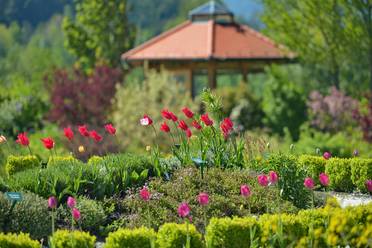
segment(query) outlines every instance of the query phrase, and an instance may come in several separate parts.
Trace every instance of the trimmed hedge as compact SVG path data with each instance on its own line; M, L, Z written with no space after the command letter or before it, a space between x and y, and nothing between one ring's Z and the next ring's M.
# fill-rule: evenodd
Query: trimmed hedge
M367 192L367 190L365 184L367 180L372 180L372 159L368 159L354 158L355 159L351 159L351 166L350 164L351 170L351 179L354 186L358 188L361 192Z
M136 229L120 229L116 232L110 233L106 239L106 242L104 248L139 248L137 247L146 248L151 248L151 242L155 242L156 238L156 234L154 230L143 227Z
M65 163L77 164L75 163L79 162L79 160L72 156L50 156L48 162L48 166L52 166L56 164Z
M159 228L157 239L157 244L158 248L179 248L185 246L187 238L187 233L186 224L166 223ZM201 234L196 230L195 225L189 224L189 228L190 242L192 248L203 248L204 246Z
M351 159L332 158L327 162L325 171L326 173L330 178L330 187L335 190L338 191L343 191L350 192L352 191L354 187L353 183L351 179Z
M7 159L6 166L5 164L5 169L8 175L12 175L16 173L17 172L24 171L24 170L36 167L40 165L38 158L35 156L27 155L29 156L17 156L9 155Z
M87 232L75 231L72 232L67 230L57 230L53 235L50 240L53 248L94 248L95 246L96 237L92 236L88 233Z
M298 165L305 169L307 173L307 175L313 178L318 185L319 183L319 175L323 172L325 172L325 167L327 160L326 160L322 157L318 156L306 155L300 155L298 159L299 164Z
M6 234L0 233L0 247L3 248L40 248L41 246L39 242L35 240L32 240L29 236L29 234L19 233L21 234L11 234L13 233Z

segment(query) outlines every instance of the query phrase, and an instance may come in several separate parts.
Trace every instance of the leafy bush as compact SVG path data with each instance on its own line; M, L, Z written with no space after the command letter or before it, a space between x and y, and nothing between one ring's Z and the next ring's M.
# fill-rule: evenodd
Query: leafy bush
M260 241L259 241L258 237L260 237L260 228L256 219L252 217L245 218L222 218L218 219L216 218L212 218L207 228L207 233L205 238L209 248L238 248L247 246L249 247L253 247L258 245Z
M48 206L47 201L36 195L29 193L23 193L23 200L17 203L9 216L7 216L11 208L11 204L5 197L1 192L0 195L0 204L2 204L1 209L4 210L0 213L5 214L0 218L4 221L2 229L5 232L22 232L29 233L32 238L40 239L46 237L50 234L51 230L51 226L50 215L48 211Z
M99 234L100 228L104 224L106 219L106 215L103 207L101 202L89 199L85 197L78 197L76 207L81 212L81 218L78 223L81 229L85 231L89 231L90 233ZM58 210L60 220L63 219L65 223L69 223L65 226L71 226L71 211L68 207L60 206Z
M159 248L177 248L185 246L187 237L187 233L186 224L166 223L159 228L157 239L157 244ZM203 248L204 246L201 234L196 231L195 225L189 224L190 247L197 248Z
M0 233L0 247L3 248L40 248L40 245L38 241L34 240L32 240L29 236L29 234L19 233L21 234L15 234L9 233L11 234L6 234Z
M72 156L52 156L54 157L49 157L48 164L48 166L52 166L56 164L60 164L62 163L66 164L69 163L73 164L78 162L78 160Z
M320 156L305 155L301 155L298 159L299 165L300 166L306 170L308 176L314 179L317 185L318 183L319 185L319 175L323 172L325 172L325 168L327 160Z
M259 214L266 212L268 208L271 211L296 212L296 208L290 203L281 200L278 190L274 187L265 188L258 185L257 180L255 176L250 175L248 171L237 171L212 168L207 171L202 179L199 172L196 168L191 167L176 170L169 181L163 179L157 178L149 182L148 186L152 195L151 200L145 203L138 195L138 190L129 191L124 201L120 202L122 215L120 219L116 221L115 226L132 228L142 226L144 222L155 228L166 222L179 222L179 217L177 213L177 209L180 202L185 201L190 205L193 218L193 224L201 231L205 230L204 222L205 218L233 216L244 216L249 214L248 207L248 201L240 196L240 186L247 183L251 189L252 195L249 199L250 208L252 213ZM209 194L209 203L207 208L200 206L196 198L200 192L205 192Z
M354 158L349 160L351 169L351 178L352 182L356 188L363 192L367 192L367 190L365 185L366 181L371 179L372 177L372 159L366 159Z
M113 113L113 121L118 130L117 134L123 146L128 149L144 151L146 146L152 144L157 143L162 147L171 143L170 137L158 132L159 138L155 143L155 137L151 128L139 128L139 119L145 114L149 115L156 124L162 122L161 110L167 108L172 111L180 112L183 107L187 106L195 110L197 105L192 102L191 96L185 87L176 82L170 75L164 72L160 74L152 71L146 74L146 79L141 83L137 82L124 86L119 86L115 99L115 110Z
M137 247L146 248L151 248L151 242L155 242L156 238L156 233L151 229L143 227L136 229L120 229L116 232L110 233L106 239L105 248L139 248Z
M95 236L91 236L89 233L85 232L77 231L73 231L71 232L67 230L59 230L55 232L51 238L51 243L54 248L94 248L95 246L95 242L96 238Z
M6 173L7 171L8 175L12 175L16 173L24 170L29 169L36 167L40 165L39 162L38 158L35 156L27 155L29 156L16 156L10 155L7 160L6 167Z
M268 161L263 161L262 164L265 172L272 170L276 171L279 175L280 179L278 183L279 187L283 191L282 195L283 199L290 201L297 207L301 208L305 208L309 203L311 194L308 190L304 188L303 183L306 176L306 171L302 168L298 166L296 156L280 154L275 154L269 157Z
M103 158L99 156L92 156L92 158L91 156L87 162L88 165L96 165L102 162L103 160Z
M331 158L331 159L327 161L325 173L330 176L330 187L335 190L338 191L342 191L351 192L354 188L351 176L351 159L349 159Z

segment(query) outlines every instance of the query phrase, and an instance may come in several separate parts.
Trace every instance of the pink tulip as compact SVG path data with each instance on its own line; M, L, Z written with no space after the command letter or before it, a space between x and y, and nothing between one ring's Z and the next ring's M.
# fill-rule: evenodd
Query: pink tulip
M200 193L198 196L198 200L199 204L203 206L208 205L209 201L209 195L206 193Z
M72 215L75 221L77 221L81 218L81 214L79 210L75 208L73 208L72 211Z
M148 201L150 199L150 195L151 195L148 189L146 188L148 187L143 187L140 191L140 196L144 201Z
M309 189L312 190L315 186L314 180L312 178L308 177L306 178L305 178L304 182L304 186Z
M262 186L266 187L268 184L269 183L268 178L266 175L262 174L257 177L258 179L258 183Z
M53 197L49 197L48 202L48 207L52 209L56 208L57 204L57 200L56 197L52 196Z
M243 197L248 197L252 194L251 193L249 186L245 185L242 185L240 188L240 192Z
M269 174L270 182L273 184L277 183L279 178L278 177L277 173L274 171L270 171Z
M76 203L76 201L73 197L69 196L67 200L67 204L70 209L71 207L71 209L75 207Z
M319 180L322 185L326 187L328 186L330 181L329 182L329 178L327 174L323 173L322 172L319 176Z
M367 180L365 184L368 191L371 192L372 192L372 180Z
M189 215L190 211L190 208L188 204L184 202L185 203L181 203L178 208L178 212L179 216L183 218Z
M331 158L331 156L332 156L330 152L324 152L323 157L323 158L327 160Z

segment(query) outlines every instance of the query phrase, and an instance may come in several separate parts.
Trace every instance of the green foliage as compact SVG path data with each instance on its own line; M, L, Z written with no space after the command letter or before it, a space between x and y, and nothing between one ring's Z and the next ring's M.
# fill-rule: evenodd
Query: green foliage
M104 2L96 0L84 0L76 3L75 8L76 14L75 21L65 17L63 24L63 28L66 35L66 44L70 52L78 58L78 62L84 66L91 68L98 62L103 61L111 65L116 66L120 65L120 54L132 48L135 36L133 25L128 22L127 15L128 10L127 1L114 1Z
M210 248L237 248L244 247L247 245L250 247L257 247L259 241L258 238L260 235L260 228L258 224L256 219L252 217L245 218L219 218L221 219L213 218L211 219L207 229L206 242Z
M252 213L257 214L265 213L268 209L272 211L295 212L298 210L290 203L280 199L278 190L274 187L265 188L258 185L257 180L247 171L224 170L216 168L211 168L206 171L203 180L200 176L198 169L191 167L176 170L169 181L164 179L157 178L149 182L148 186L150 191L153 196L150 201L146 202L139 198L138 194L138 190L133 191L129 191L125 199L119 203L122 214L121 218L110 228L114 229L118 226L132 228L141 226L145 223L152 227L157 228L163 223L180 221L177 213L177 209L180 202L186 201L190 206L193 218L192 222L200 230L205 230L205 218L232 216L246 216L249 212L249 204ZM209 194L209 203L207 208L200 206L195 197L201 192L205 192ZM247 184L251 187L252 195L248 201L240 195L239 189L242 184Z
M354 189L353 183L351 177L351 162L350 164L351 159L330 158L332 159L329 159L326 165L326 169L325 171L328 176L329 174L330 180L330 187L335 190L338 191L343 191L350 192Z
M316 184L319 184L319 175L323 172L325 172L325 167L327 160L320 156L305 155L301 155L298 159L298 165L304 169L305 169L307 175L315 180Z
M78 159L70 155L71 156L50 156L48 162L48 166L52 166L56 164L60 164L62 163L66 164L69 163L73 164L78 163Z
M279 175L279 180L278 184L280 189L283 190L282 197L286 200L290 201L297 207L301 208L305 208L308 204L311 196L310 192L303 187L303 183L306 176L306 172L303 168L299 168L297 164L297 160L294 156L282 154L273 154L275 155L270 156L268 160L262 163L265 172L272 170L276 171Z
M71 232L67 230L59 230L55 232L51 238L51 243L54 248L94 248L95 246L95 242L96 238L95 236L91 236L90 234L86 232L76 231Z
M105 248L139 248L137 247L146 248L151 248L151 242L154 242L156 239L156 233L151 229L143 227L136 229L119 229L118 231L110 233L106 239Z
M5 248L39 248L40 246L39 242L30 238L28 234L21 233L19 234L15 234L9 233L11 234L6 234L0 233L0 247Z
M37 157L29 155L25 156L15 156L12 155L8 156L7 161L5 168L8 175L12 175L18 172L37 167L41 164L40 163Z
M306 105L303 93L295 83L282 71L277 67L272 66L268 72L270 76L270 78L265 88L263 96L263 110L265 114L264 124L265 124L275 133L283 135L285 128L288 128L292 138L295 140L299 139L300 126L306 119Z
M355 187L362 192L367 192L366 186L365 185L366 181L371 179L372 177L372 159L365 159L355 158L350 160L351 175L351 179Z
M23 200L17 203L12 211L10 215L8 215L10 211L11 207L11 203L6 199L4 194L0 192L0 204L2 204L0 213L6 214L0 217L3 221L3 225L1 229L5 232L22 232L29 233L32 238L39 239L47 237L51 233L50 218L50 214L49 214L47 201L36 195L29 193L22 193L23 197Z
M157 140L151 127L141 127L139 123L140 118L145 114L149 115L155 123L159 123L163 121L161 114L161 109L168 109L177 113L184 107L187 106L196 112L196 104L192 102L191 97L185 87L179 84L165 72L159 74L154 71L146 72L146 78L142 83L138 82L133 82L133 84L125 86L119 86L115 99L115 105L113 115L113 120L114 124L117 128L117 135L123 147L130 150L145 151L146 146L157 143L162 148L172 143L169 135L165 135L158 131L157 132L159 138Z
M92 156L92 158L91 156L87 162L88 165L96 165L100 163L102 163L103 159L102 157L98 156Z
M159 228L157 239L157 244L159 248L176 248L185 246L187 237L187 231L186 224L166 223ZM190 242L190 247L197 248L203 248L204 246L201 234L197 232L195 226L191 224L188 225L189 230Z

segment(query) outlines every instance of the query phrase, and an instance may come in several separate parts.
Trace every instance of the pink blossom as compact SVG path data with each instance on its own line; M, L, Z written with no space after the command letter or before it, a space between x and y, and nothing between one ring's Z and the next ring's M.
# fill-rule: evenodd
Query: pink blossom
M331 156L332 156L330 152L324 152L323 157L323 158L327 160L331 158Z
M367 180L365 184L368 191L371 192L372 192L372 180Z
M148 201L150 199L150 195L151 195L147 187L143 187L140 191L140 196L144 201Z
M248 185L242 185L240 188L240 192L243 197L248 197L252 194L251 193L250 189Z
M198 200L199 204L203 206L208 205L209 201L209 195L206 193L200 193L198 196Z
M319 176L319 180L322 185L326 187L328 186L330 181L329 182L329 178L327 174L323 173L322 172Z
M305 178L304 182L304 186L309 189L311 190L314 189L315 185L314 180L312 178L308 177L306 178Z
M69 196L67 200L67 204L70 209L71 207L71 209L75 207L76 203L76 201L73 197Z
M273 184L277 183L279 178L276 172L274 171L270 171L269 174L270 182Z
M75 208L73 208L72 211L72 215L75 221L77 221L81 218L81 214L79 210Z
M52 196L50 198L49 196L48 203L48 207L52 209L56 208L57 204L57 200L56 197Z
M269 183L268 178L266 175L262 174L257 177L258 181L258 183L262 186L266 187L268 184Z
M179 216L183 218L189 215L190 211L190 208L188 204L184 202L180 204L178 208L178 212Z

